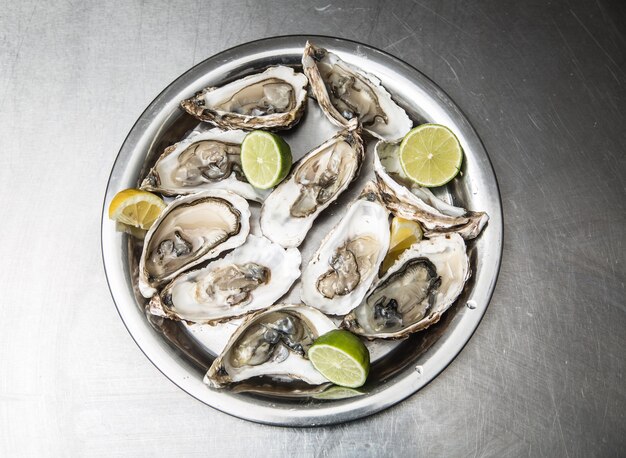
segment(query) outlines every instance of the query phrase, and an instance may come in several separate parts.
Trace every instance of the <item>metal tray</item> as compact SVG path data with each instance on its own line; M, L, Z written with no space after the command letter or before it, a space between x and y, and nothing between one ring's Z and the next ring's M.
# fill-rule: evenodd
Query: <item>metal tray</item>
M416 392L439 374L461 350L473 333L485 312L495 286L502 253L502 218L500 197L495 175L484 147L467 119L447 95L422 73L396 58L369 46L341 39L317 36L285 36L250 42L222 52L202 62L178 78L157 97L137 120L121 148L110 175L102 213L102 251L105 270L111 293L122 320L136 343L155 366L176 385L200 401L223 412L245 419L266 424L293 426L309 426L339 423L367 416L393 405ZM372 369L362 396L332 401L309 398L292 398L212 390L202 383L204 372L223 343L212 341L210 330L147 316L144 312L145 300L134 290L133 281L138 261L138 247L132 238L116 231L114 222L107 219L107 208L112 198L121 188L136 187L164 148L177 141L199 123L179 110L179 101L208 85L219 85L276 64L298 66L307 39L338 54L341 58L377 76L416 124L428 121L446 125L456 133L464 150L463 176L437 191L439 196L471 210L487 211L491 219L478 239L468 244L472 275L460 297L438 324L403 341L371 343ZM318 219L301 248L304 265L313 254L323 237L342 216L347 205L373 175L371 151L374 141L368 141L368 155L359 179ZM330 136L336 129L326 120L314 100L310 100L307 112L299 125L284 136L292 147L295 160ZM290 292L283 302L298 301L297 288Z

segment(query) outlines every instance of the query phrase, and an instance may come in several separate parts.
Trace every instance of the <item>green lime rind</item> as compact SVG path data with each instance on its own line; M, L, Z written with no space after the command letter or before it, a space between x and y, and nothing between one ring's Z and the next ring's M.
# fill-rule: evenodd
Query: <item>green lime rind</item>
M351 388L336 385L332 385L322 392L313 395L312 398L320 400L338 400L350 398L364 395L365 393L361 391Z

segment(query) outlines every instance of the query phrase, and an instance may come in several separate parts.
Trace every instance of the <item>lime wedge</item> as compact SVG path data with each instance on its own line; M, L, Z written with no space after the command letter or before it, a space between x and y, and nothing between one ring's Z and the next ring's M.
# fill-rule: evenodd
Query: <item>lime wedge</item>
M365 383L369 370L370 357L367 349L358 337L345 330L333 330L319 337L308 350L308 357L316 369L325 377L336 385L352 388L358 388Z
M264 131L258 130L249 133L245 138L242 144L241 153L242 168L248 182L258 189L268 189L280 183L286 176L291 168L292 158L290 147L282 138L275 134Z
M343 386L332 385L321 393L315 394L312 397L316 399L325 400L337 400L360 396L366 394L353 388L341 387Z
M436 124L423 124L413 129L404 137L399 148L400 162L403 170L407 176L421 186L434 187L446 184L458 174L461 166L463 155L462 149L457 138L447 127Z

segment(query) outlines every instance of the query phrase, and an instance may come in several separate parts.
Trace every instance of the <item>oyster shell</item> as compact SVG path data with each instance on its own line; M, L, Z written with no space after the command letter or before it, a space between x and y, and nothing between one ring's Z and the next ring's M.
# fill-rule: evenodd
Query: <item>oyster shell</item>
M325 238L310 263L304 270L302 279L301 300L308 305L313 306L327 314L344 315L360 303L378 272L379 267L388 250L390 239L390 232L388 219L389 213L380 200L375 185L369 182L359 198L353 202L342 219Z
M412 123L405 111L396 104L377 78L343 61L336 55L307 41L302 60L303 69L310 82L312 91L320 106L329 119L336 125L345 127L350 119L358 118L364 130L381 139L388 141L400 141L412 127Z
M246 243L231 252L221 259L211 262L204 268L184 273L177 277L152 298L150 305L150 313L174 319L198 322L217 322L241 316L270 306L288 291L300 274L301 255L295 247L286 250L263 237L249 235Z
M242 170L240 156L241 144L246 134L243 130L224 131L217 128L202 132L194 132L188 137L166 149L157 161L141 184L141 189L158 192L168 196L177 195L184 195L210 189L225 189L236 193L247 199L262 202L270 192L256 189L248 183Z
M293 168L290 174L266 199L262 208L260 222L263 235L285 247L296 247L300 245L318 215L334 201L358 175L364 156L363 144L360 135L360 131L355 120L350 124L349 128L339 132L330 139L304 156Z
M289 129L298 123L305 109L308 80L302 73L295 72L292 68L284 66L273 66L261 73L248 76L219 87L209 87L197 93L191 98L181 101L181 107L192 116L225 129Z
M220 388L256 377L266 376L281 381L290 381L299 380L311 385L319 385L329 382L313 366L305 355L316 338L336 328L333 322L317 309L302 305L292 305L280 304L250 315L233 335L223 352L216 358L204 378L205 383L214 388Z
M464 241L460 235L453 233L433 237L416 243L410 247L368 293L364 301L344 318L342 327L370 339L377 338L402 338L414 332L424 329L437 322L441 316L459 296L470 274L469 262Z
M429 236L434 234L456 232L466 239L471 239L478 236L489 219L487 213L469 211L463 208L451 205L438 198L427 188L421 187L411 182L404 174L400 165L397 152L398 145L379 141L375 146L374 167L377 184L384 202L395 215L412 220L419 221L425 229L425 235Z
M250 212L248 202L240 196L231 192L222 190L211 190L176 199L167 206L146 235L139 264L139 290L143 296L149 298L156 292L156 287L173 278L182 272L204 261L217 256L222 252L243 244L247 237L250 229Z

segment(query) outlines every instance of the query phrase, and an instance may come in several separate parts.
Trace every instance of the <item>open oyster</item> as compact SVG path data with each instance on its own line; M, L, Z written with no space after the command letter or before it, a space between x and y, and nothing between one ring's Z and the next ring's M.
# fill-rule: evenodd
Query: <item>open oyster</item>
M256 189L248 183L242 171L240 155L241 145L246 133L240 130L225 131L215 128L204 132L194 132L187 138L167 148L159 158L142 183L141 188L145 190L158 192L167 195L183 195L209 189L225 189L236 193L247 199L261 202L270 192Z
M464 241L460 235L453 233L433 237L416 243L410 247L368 293L365 300L344 318L342 327L370 339L377 338L402 338L414 332L424 329L437 322L441 316L459 296L470 274L469 262Z
M332 122L339 126L346 126L350 119L358 118L364 130L377 137L389 141L400 141L412 127L412 123L405 111L392 100L390 95L377 78L343 61L336 55L307 41L302 60L303 69L310 82L313 93L323 111Z
M288 291L293 283L300 275L301 256L298 250L294 248L286 250L263 237L249 235L245 244L237 248L221 259L211 262L204 268L184 273L177 277L152 298L150 305L150 313L173 319L200 322L217 322L246 314L270 306Z
M317 216L335 200L357 176L363 159L364 152L358 124L353 120L348 128L338 133L330 139L304 156L293 168L290 174L267 198L263 204L260 221L263 234L273 241L285 247L296 247L301 244Z
M478 236L489 219L487 213L469 211L463 208L451 205L438 198L427 188L421 187L410 181L403 172L398 157L398 145L379 141L376 145L375 150L374 167L378 186L383 200L387 206L395 215L408 219L418 221L424 226L426 236L441 233L456 232L466 239L471 239Z
M379 266L388 251L390 236L388 217L389 213L380 200L374 184L368 183L359 198L352 204L343 218L325 238L310 263L303 271L301 297L304 303L317 308L327 314L344 315L360 303L378 272Z
M220 388L256 377L266 376L279 381L303 381L310 385L317 385L328 383L327 379L316 370L306 356L308 350L317 337L337 328L332 321L317 309L302 305L290 305L280 304L250 315L233 335L223 352L215 360L206 374L204 381L211 387Z
M298 123L305 109L308 80L302 73L295 72L292 68L284 66L273 66L261 73L248 76L219 87L210 87L196 93L194 97L181 101L181 107L196 118L226 129L288 129Z
M245 241L250 229L249 221L250 215L248 202L240 196L231 192L222 190L211 190L176 199L168 205L147 233L143 247L139 265L139 289L144 297L151 297L156 291L156 287L173 278L182 272L204 261L217 256L224 251L239 246Z

